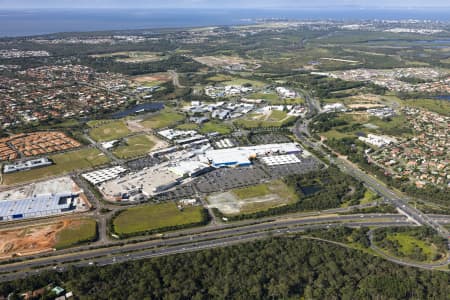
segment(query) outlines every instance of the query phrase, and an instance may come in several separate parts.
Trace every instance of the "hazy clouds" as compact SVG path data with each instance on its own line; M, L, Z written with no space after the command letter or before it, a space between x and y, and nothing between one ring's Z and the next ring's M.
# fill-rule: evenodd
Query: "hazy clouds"
M369 0L317 0L313 1L309 0L253 0L249 1L243 0L0 0L0 9L11 8L191 8L274 8L318 8L322 7L333 8L354 6L355 7L392 7L450 7L450 1L446 0L430 0L426 1L420 0L379 0L375 1Z

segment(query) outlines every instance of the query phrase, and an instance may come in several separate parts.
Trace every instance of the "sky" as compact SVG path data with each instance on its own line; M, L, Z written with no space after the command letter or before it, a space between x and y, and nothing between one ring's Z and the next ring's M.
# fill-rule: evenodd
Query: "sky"
M25 9L48 8L148 8L251 8L294 8L298 9L307 8L327 8L350 7L373 8L425 8L442 7L449 8L450 13L450 0L379 0L375 1L371 0L302 0L0 0L0 9Z

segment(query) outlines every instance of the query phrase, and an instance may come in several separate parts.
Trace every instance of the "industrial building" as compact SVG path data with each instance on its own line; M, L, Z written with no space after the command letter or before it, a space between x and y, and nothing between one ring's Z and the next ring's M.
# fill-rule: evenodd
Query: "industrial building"
M17 200L0 200L0 221L6 221L40 217L65 213L76 210L77 205L81 204L78 193L67 192L67 193L41 195L34 195L29 198Z
M40 159L27 160L29 161L22 162L18 162L11 164L5 164L3 168L3 173L6 174L22 171L29 170L36 168L48 166L53 164L53 162L47 158L38 158Z

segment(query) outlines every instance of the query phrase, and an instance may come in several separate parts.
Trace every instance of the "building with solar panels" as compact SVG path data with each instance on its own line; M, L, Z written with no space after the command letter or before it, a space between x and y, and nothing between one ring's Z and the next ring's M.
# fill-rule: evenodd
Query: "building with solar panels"
M0 221L7 221L18 220L28 218L34 218L67 213L76 210L79 203L79 193L72 193L67 193L52 194L38 195L34 195L29 198L17 200L0 200Z

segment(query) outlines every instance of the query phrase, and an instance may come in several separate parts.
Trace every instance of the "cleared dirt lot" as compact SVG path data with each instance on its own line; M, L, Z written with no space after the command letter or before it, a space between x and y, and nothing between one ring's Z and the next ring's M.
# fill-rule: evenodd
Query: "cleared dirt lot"
M59 232L69 228L77 227L81 221L79 220L65 220L57 222L34 226L26 227L25 228L21 227L10 229L0 231L0 259L6 259L15 256L23 256L52 251L55 249L57 242L57 236Z
M291 201L288 199L281 199L277 194L271 194L259 197L255 197L244 199L240 199L235 196L233 192L227 192L218 194L212 195L208 199L210 206L219 209L224 215L236 215L242 213L248 213L256 211L262 210L266 208L274 207L284 205L289 203Z
M148 74L136 76L131 78L132 80L138 83L158 82L166 82L172 80L172 78L170 75L170 74L163 72L165 73L160 73Z
M287 186L280 180L276 180L271 182L232 190L232 191L214 194L208 197L209 206L218 209L224 214L227 215L246 214L264 210L271 208L288 204L297 201L298 197L292 189Z

